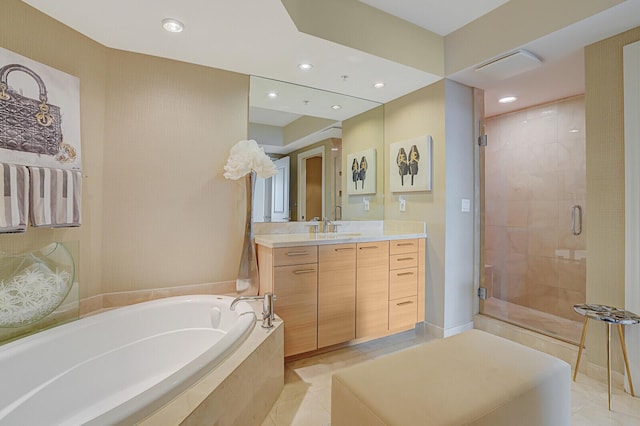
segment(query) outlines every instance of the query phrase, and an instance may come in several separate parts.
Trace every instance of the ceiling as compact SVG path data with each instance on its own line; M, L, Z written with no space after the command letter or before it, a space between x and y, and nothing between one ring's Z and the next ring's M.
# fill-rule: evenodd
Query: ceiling
M99 1L75 0L22 0L45 13L108 47L163 57L283 81L385 103L437 81L440 77L345 46L305 34L297 30L280 0L121 0ZM446 77L485 90L486 112L488 116L584 92L582 47L640 24L640 0L627 0L615 7L522 47L541 57L543 66L507 80L496 81L478 75L473 67ZM507 2L498 0L359 0L364 3L441 35L446 35ZM185 23L185 30L179 34L166 33L161 26L161 20L167 17L175 18ZM499 107L494 100L502 94L514 94L520 97L520 102ZM301 71L297 65L307 61L315 65L310 71ZM381 89L373 89L373 83L382 80L387 84Z

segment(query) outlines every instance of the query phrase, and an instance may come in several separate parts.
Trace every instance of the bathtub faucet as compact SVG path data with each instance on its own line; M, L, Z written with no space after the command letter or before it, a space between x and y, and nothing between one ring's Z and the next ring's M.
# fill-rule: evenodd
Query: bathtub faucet
M273 328L274 312L274 301L276 300L276 296L272 293L268 292L261 296L239 296L233 300L230 306L230 310L234 310L237 303L244 300L248 301L263 300L262 324L262 328Z

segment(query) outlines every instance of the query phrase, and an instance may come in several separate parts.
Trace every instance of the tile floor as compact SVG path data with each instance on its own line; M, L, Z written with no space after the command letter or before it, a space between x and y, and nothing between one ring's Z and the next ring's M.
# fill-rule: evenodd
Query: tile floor
M319 355L286 363L285 368L285 383L283 391L262 426L330 426L331 386L331 376L334 371L355 364L409 348L433 340L430 336L411 331ZM579 375L576 382L572 384L572 425L602 426L607 425L640 425L640 398L632 398L621 389L614 389L612 397L612 412L607 411L607 385L583 375Z

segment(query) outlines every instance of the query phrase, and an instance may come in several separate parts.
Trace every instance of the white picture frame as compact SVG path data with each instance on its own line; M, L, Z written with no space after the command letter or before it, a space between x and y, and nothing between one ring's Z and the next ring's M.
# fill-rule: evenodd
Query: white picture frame
M347 194L350 195L376 194L376 149L372 148L363 151L347 154L345 168L346 184Z
M408 140L397 142L390 144L389 155L389 170L390 192L405 192L428 191L432 191L432 137L428 135Z
M0 162L32 166L81 171L80 85L79 78L0 47L0 68L10 64L17 64L28 68L37 74L45 84L48 104L60 107L62 138L63 145L57 155L52 155L27 152L12 149L0 148ZM33 99L39 99L39 90L38 83L30 75L17 70L7 74L7 85L22 96Z

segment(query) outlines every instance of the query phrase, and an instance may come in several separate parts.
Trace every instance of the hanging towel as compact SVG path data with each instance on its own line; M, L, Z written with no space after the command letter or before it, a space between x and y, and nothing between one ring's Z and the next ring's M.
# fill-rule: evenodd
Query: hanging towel
M0 191L2 191L2 197L0 197L0 233L14 233L25 232L27 227L29 182L27 167L18 165L0 163Z
M31 189L30 195L31 205L30 223L33 227L68 227L81 226L81 189L82 179L81 172L67 170L33 167L29 166Z

